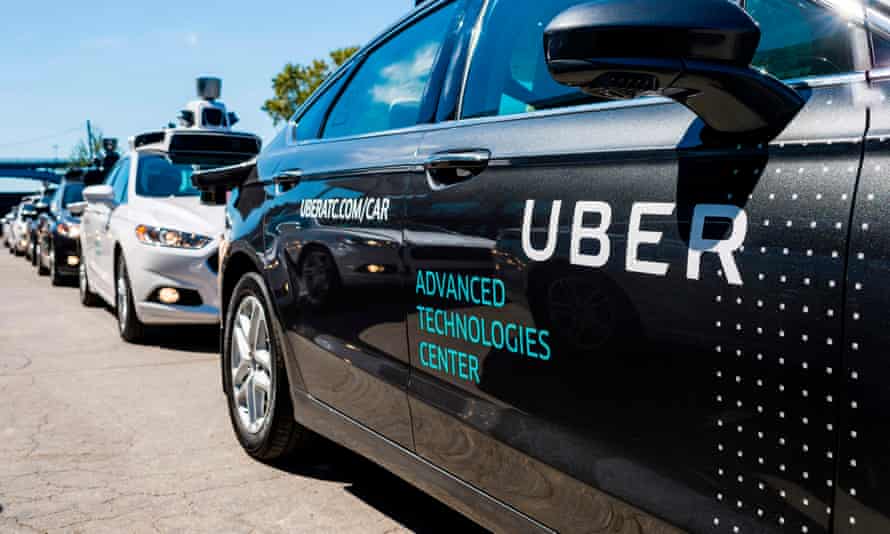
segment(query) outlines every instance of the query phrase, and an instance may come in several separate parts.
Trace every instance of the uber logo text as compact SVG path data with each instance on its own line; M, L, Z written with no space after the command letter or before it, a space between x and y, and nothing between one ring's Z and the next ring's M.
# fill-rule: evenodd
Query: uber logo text
M729 285L744 285L733 254L742 246L747 232L747 216L744 210L734 205L712 204L698 204L694 209L688 247L686 273L687 279L696 280L700 278L702 253L712 253L718 256ZM570 232L570 264L598 268L607 264L611 251L611 242L608 230L612 223L612 208L608 203L597 201L579 201L575 203ZM632 205L628 229L625 269L629 272L666 276L670 265L662 262L642 260L638 257L639 247L645 244L656 245L662 240L662 232L641 230L643 217L672 216L677 205L673 203L639 202ZM562 204L561 200L552 201L544 246L539 249L533 246L531 236L535 200L526 200L523 217L521 239L523 251L530 260L538 262L548 261L554 255L559 237L559 220ZM730 220L732 227L726 239L709 239L704 237L705 222L709 219ZM581 247L583 240L593 240L599 242L599 251L595 254L583 253ZM584 226L584 216L590 212L601 216L598 226Z

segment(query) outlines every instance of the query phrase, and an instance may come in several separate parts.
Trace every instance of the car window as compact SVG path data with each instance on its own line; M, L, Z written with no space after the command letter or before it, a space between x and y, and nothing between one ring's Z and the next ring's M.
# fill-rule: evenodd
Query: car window
M436 58L455 11L455 4L451 3L410 26L371 52L350 81L331 111L323 133L324 138L350 136L411 126L416 124L419 118L421 102Z
M340 76L339 79L325 89L324 93L314 100L306 111L302 113L295 127L295 133L294 137L296 141L304 141L318 138L321 130L322 125L329 109L333 101L339 93L345 82L348 76Z
M105 185L109 185L114 186L114 182L118 175L122 166L120 160L111 170L107 175L102 183Z
M543 47L543 32L551 20L562 11L588 0L492 0L484 17L481 33L472 58L463 101L462 118L508 115L599 101L577 89L560 85L552 79L547 69Z
M479 40L473 53L463 100L462 118L509 115L600 101L576 89L557 84L549 74L543 52L543 32L552 19L565 9L590 0L492 0L484 16ZM760 25L763 35L753 64L783 79L848 72L853 70L849 31L846 21L835 13L808 0L746 0L747 9Z
M114 191L114 202L119 205L127 203L127 193L129 178L130 163L129 158L124 158L120 163L116 173L117 175L112 186Z
M810 0L746 0L745 7L761 27L761 41L752 63L755 67L762 68L777 78L785 79L845 73L854 70L850 29L846 20L833 11Z
M151 197L172 197L197 196L201 193L192 184L191 177L193 173L199 166L197 165L172 163L167 157L159 154L142 155L139 159L135 188L136 195Z

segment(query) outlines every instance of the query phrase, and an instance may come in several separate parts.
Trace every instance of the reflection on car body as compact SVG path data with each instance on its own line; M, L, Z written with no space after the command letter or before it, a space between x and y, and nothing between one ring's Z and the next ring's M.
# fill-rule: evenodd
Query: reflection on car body
M220 282L223 326L222 379L236 436L250 455L269 460L299 449L317 431L366 455L491 529L501 531L632 532L882 532L890 529L890 464L880 444L890 432L883 358L888 346L885 213L887 153L888 31L877 18L822 2L786 0L631 2L437 0L425 3L356 55L325 83L253 163L192 177L210 198L232 189ZM369 221L309 216L302 206L324 211L344 199L389 199L387 218ZM717 40L699 34L703 22L711 21Z

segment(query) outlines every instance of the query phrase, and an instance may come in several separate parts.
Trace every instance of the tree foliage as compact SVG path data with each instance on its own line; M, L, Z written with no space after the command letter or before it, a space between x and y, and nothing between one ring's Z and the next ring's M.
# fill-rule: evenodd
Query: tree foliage
M89 141L84 137L77 141L72 150L70 157L72 166L88 166L92 164L90 157ZM93 148L92 152L95 157L101 157L103 148L102 145L103 135L101 129L94 126L92 129L92 142Z
M304 65L293 63L287 63L282 70L273 80L274 97L265 101L262 108L273 120L274 124L288 120L296 110L335 69L343 64L354 54L358 51L358 47L347 47L331 51L329 55L329 60L321 59L314 59L310 65Z

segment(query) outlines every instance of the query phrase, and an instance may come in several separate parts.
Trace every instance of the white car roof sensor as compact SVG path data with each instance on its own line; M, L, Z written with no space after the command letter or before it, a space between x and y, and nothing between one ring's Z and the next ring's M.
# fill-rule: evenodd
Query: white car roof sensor
M179 128L221 131L230 131L233 125L238 122L238 116L233 112L228 112L225 104L218 100L220 98L222 82L220 78L212 77L199 77L196 81L197 95L199 99L189 102L184 110L180 112L177 118Z

